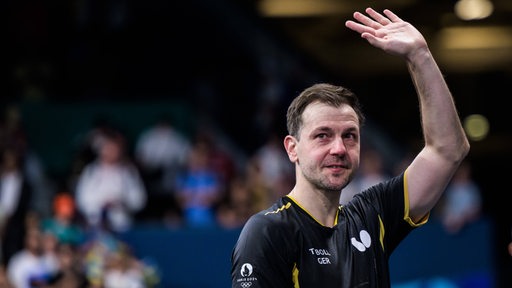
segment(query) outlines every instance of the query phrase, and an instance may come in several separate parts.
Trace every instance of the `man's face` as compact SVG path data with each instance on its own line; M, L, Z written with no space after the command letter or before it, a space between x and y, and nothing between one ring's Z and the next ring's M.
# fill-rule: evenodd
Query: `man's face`
M351 180L355 170L359 167L360 145L360 137L359 122L356 113L350 106L346 105L337 108L322 103L316 102L309 105L305 110L302 117L303 125L300 131L300 141L294 138L289 141L295 141L291 149L287 149L291 160L299 166L298 177L298 181L305 180L317 189L324 190L341 191Z

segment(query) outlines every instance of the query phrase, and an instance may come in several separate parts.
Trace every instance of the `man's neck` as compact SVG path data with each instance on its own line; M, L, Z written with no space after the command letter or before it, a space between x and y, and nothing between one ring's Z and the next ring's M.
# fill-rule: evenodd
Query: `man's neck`
M293 190L287 195L291 198L312 216L321 224L328 227L333 227L336 222L336 217L339 205L339 199L341 191L340 192L319 190L310 188L302 188L295 186Z

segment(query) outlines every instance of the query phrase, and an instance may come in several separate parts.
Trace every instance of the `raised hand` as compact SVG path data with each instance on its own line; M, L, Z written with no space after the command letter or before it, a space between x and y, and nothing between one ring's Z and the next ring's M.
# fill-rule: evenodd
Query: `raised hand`
M346 21L345 26L350 29L357 32L372 45L385 51L390 54L403 57L408 60L412 60L416 54L428 50L428 47L425 39L419 31L413 26L400 18L388 9L383 10L383 15L371 8L367 8L365 11L368 16L357 11L352 15L357 22L350 20Z

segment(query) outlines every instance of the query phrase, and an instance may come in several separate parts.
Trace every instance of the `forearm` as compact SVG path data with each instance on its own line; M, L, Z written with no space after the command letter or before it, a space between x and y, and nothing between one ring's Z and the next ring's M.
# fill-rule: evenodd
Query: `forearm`
M450 91L439 68L428 49L426 47L407 60L408 68L417 91L420 106L421 120L425 145L408 169L408 184L410 211L411 218L415 220L422 219L432 208L439 199L457 168L469 151L469 144L459 119L457 111Z
M465 157L469 150L469 144L460 121L451 93L439 68L428 48L425 48L418 52L407 61L408 67L419 98L421 118L421 123L426 147L431 148L443 158L447 161L457 164Z

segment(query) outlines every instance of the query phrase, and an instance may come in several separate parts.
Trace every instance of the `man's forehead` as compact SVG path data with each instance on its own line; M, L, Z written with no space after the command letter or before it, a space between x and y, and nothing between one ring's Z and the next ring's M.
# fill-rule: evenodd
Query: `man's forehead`
M305 125L317 122L342 121L354 121L358 122L358 118L356 112L351 106L344 104L338 107L333 106L325 103L316 102L311 104L306 107L302 116L303 124Z

